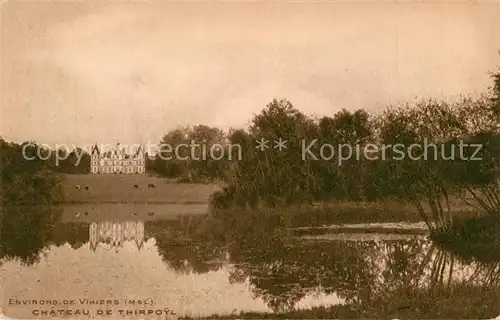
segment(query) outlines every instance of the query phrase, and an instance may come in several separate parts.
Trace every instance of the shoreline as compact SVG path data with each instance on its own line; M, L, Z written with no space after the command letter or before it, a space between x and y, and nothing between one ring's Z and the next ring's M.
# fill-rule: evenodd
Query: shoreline
M159 200L147 201L121 201L117 200L117 201L113 200L105 201L80 201L77 200L73 201L58 201L53 203L56 205L81 204L157 204L180 205L201 205L199 204L208 205L210 202L196 201L163 201Z

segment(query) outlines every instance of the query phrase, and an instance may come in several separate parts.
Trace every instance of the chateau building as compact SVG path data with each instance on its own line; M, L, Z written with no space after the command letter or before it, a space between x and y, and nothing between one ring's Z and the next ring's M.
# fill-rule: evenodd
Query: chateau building
M89 239L90 249L95 252L99 244L106 250L114 249L116 251L123 246L125 241L134 241L139 251L143 247L144 241L144 223L141 221L128 221L118 222L104 221L102 222L92 222L89 227Z
M143 147L139 147L134 154L130 155L126 154L124 148L120 149L119 143L113 151L101 152L96 144L92 149L91 153L90 172L94 174L145 174L145 159Z

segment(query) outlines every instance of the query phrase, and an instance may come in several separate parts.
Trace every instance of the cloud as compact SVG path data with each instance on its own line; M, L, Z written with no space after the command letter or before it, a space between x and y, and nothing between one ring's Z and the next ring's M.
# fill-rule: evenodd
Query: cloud
M63 6L53 5L53 11L40 31L25 29L8 39L15 45L6 52L9 64L5 73L9 83L4 84L5 119L19 123L2 127L2 134L52 141L87 143L107 139L129 143L160 139L166 130L178 125L202 123L224 127L244 125L272 99L286 97L300 109L309 114L330 114L342 108L375 110L391 102L411 99L415 96L443 97L482 90L489 80L486 72L496 64L496 44L492 42L497 15L485 6L470 7L443 6L447 11L437 11L429 5L411 7L391 5L263 4L123 4L95 5L62 20ZM52 125L48 129L33 124L41 121ZM27 22L38 22L28 14Z

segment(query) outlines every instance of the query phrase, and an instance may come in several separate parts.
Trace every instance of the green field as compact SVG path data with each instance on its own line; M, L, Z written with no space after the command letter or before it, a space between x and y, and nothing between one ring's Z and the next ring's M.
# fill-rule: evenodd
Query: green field
M210 195L219 189L218 185L210 184L197 184L179 183L171 182L165 179L144 175L66 175L61 185L64 198L62 202L69 203L172 203L184 204L197 203L208 203ZM148 184L153 184L156 188L148 188ZM135 184L140 188L133 188ZM89 190L84 190L87 185ZM81 186L80 190L75 186Z

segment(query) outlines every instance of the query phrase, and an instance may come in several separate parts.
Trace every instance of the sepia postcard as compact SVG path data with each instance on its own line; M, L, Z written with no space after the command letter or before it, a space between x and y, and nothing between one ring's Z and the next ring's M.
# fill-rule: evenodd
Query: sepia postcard
M0 2L1 61L0 66L0 319L112 319L500 319L500 1L361 1L307 0L247 1L126 1L4 0Z

